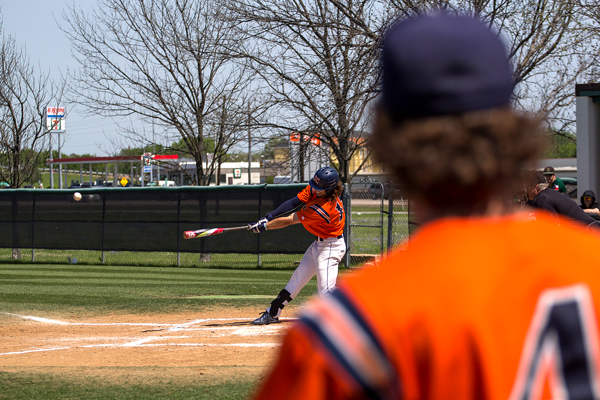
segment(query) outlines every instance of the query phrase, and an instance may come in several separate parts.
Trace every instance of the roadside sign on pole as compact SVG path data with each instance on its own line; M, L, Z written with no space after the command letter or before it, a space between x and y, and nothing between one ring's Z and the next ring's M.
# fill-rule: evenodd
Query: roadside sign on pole
M65 132L65 107L47 107L46 113L47 123L47 129L54 132Z
M144 173L148 173L151 172L152 167L150 166L144 166L144 170L143 171Z

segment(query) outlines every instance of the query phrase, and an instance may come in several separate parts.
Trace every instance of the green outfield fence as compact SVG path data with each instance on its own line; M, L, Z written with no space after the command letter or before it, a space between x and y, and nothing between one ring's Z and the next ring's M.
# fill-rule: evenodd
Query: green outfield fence
M100 188L79 190L83 197L80 201L75 201L73 195L78 189L65 189L61 190L7 189L0 191L0 262L82 263L92 264L233 268L294 268L314 238L299 225L255 235L242 230L201 239L183 240L183 231L189 230L246 225L256 221L304 188L305 184L269 185L197 187ZM356 266L374 259L390 247L408 236L408 207L404 199L386 198L385 193L373 191L368 199L361 199L358 194L359 186L353 185L349 191L347 186L344 195L347 219L346 238L349 246L345 262L346 266Z

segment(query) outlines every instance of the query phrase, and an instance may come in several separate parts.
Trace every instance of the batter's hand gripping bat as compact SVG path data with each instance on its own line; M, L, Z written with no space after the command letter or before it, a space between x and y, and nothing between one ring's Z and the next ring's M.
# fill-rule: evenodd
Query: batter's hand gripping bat
M237 227L222 228L203 229L192 231L185 231L183 234L184 239L191 239L211 236L223 233L229 231L233 231L245 229L249 229L247 225L243 226Z

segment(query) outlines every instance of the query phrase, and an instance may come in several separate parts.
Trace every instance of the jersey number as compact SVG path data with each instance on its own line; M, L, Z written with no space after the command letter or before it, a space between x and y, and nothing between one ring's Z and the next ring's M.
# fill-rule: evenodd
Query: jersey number
M596 318L589 289L584 284L564 288L547 290L540 295L533 318L527 333L515 382L510 398L514 400L540 398L546 372L556 378L549 380L554 398L583 399L599 399L597 368L598 333L596 323Z
M344 212L343 208L340 204L339 201L336 200L336 208L339 214L339 220L340 222L343 221L344 217Z

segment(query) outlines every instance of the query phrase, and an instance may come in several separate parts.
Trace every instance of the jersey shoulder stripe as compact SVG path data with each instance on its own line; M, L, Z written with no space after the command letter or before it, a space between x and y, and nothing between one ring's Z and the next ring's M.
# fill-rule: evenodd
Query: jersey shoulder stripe
M324 210L321 206L317 204L314 204L309 207L309 208L316 212L319 215L329 224L331 222L330 220L330 216L328 212Z
M326 359L330 359L342 368L353 381L356 386L360 387L366 396L375 399L401 398L399 391L398 375L376 336L367 323L341 290L337 289L330 295L319 300L301 318L299 323L302 328L306 329L322 344L321 348Z

